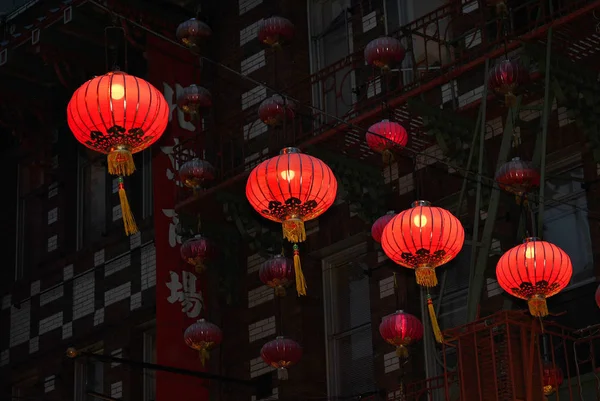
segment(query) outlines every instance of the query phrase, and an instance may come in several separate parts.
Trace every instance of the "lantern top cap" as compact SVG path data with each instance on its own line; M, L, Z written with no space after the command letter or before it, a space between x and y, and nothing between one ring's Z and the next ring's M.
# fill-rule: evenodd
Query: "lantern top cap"
M528 237L524 239L523 242L524 243L534 242L538 241L538 242L542 240L538 237Z
M514 161L519 161L522 159L519 157L515 157L510 160Z
M200 318L202 319L197 320L197 323L202 323L206 322L205 318Z
M277 335L276 340L281 340L285 338L284 336L278 336Z
M395 313L398 314L404 314L404 310L400 309L398 311L397 309Z
M431 202L424 200L418 200L414 202L413 202L411 206L411 207L426 206L431 206Z
M386 215L394 215L397 213L393 210L388 210L390 211L386 212Z
M301 153L300 149L299 149L295 147L285 147L287 148L283 148L280 152L280 155L290 154L297 153Z

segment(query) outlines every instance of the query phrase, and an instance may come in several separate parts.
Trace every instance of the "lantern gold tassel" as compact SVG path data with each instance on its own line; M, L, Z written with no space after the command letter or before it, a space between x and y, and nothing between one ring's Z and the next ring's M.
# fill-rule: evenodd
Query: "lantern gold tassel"
M293 217L286 220L284 220L282 224L283 228L283 237L290 242L295 243L303 242L306 240L306 236L304 224L302 220L296 217Z
M432 299L430 294L428 294L427 297L428 310L432 327L433 332L435 338L438 343L442 343L443 341L443 336L440 329L435 312L435 310Z
M434 268L427 266L421 266L417 267L415 271L417 284L421 286L429 288L437 286L438 282L436 274Z
M127 147L118 147L109 153L107 157L109 174L113 175L124 176L128 176L132 175L135 171L135 166L134 162L133 157L130 151Z
M202 366L204 367L206 363L210 358L210 354L207 348L202 348L200 351L200 358Z
M138 229L128 201L123 182L123 177L119 176L118 180L119 182L118 192L120 201L123 222L126 235L134 234L138 232Z
M532 316L539 317L546 317L549 313L546 300L543 296L539 295L535 295L528 300L529 310Z
M508 107L513 107L516 105L516 101L517 99L515 95L511 92L505 94L505 105Z
M284 367L279 367L277 370L277 376L278 380L288 380L288 370Z
M396 347L396 356L402 360L404 360L408 358L409 354L408 348L404 345L400 345Z
M281 297L285 297L287 293L285 287L284 287L280 285L276 286L275 289L274 288L275 296Z
M382 153L382 157L383 163L384 165L388 165L392 162L394 161L394 156L393 152L388 149L385 149Z
M294 244L293 247L294 255L293 257L295 274L296 288L298 296L305 296L307 287L304 276L302 271L300 259L299 248L297 244Z

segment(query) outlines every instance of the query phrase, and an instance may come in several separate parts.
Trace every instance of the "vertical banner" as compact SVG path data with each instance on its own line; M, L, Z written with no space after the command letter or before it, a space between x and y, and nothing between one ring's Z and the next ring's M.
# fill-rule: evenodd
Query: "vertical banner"
M171 110L169 125L161 140L154 146L152 163L154 195L154 216L156 259L156 358L158 364L193 370L203 370L198 353L185 345L183 335L186 328L204 315L204 301L200 278L195 275L194 270L182 261L180 255L181 238L176 230L179 218L175 210L178 171L179 167L173 153L174 148L184 138L195 134L196 128L193 123L185 120L183 112L176 107L177 97L185 87L195 82L199 76L199 71L193 67L199 62L186 50L149 35L147 41L148 80L156 87L162 90ZM164 372L156 372L156 401L201 401L208 400L208 389L203 381L192 377Z

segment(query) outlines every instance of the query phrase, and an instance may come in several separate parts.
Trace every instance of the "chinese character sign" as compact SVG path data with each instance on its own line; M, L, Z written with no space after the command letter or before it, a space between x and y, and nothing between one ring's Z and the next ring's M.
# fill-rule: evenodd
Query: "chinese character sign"
M199 318L202 311L204 302L202 292L197 289L197 277L193 273L186 271L182 271L181 276L181 281L178 273L171 271L170 274L170 281L166 285L170 292L170 294L167 298L168 302L172 304L176 303L182 305L182 312L186 314L189 317L194 319Z

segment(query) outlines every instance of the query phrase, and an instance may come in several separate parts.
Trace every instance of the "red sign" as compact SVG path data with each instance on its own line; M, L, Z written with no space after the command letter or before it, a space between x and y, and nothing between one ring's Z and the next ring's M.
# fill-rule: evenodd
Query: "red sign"
M175 211L178 166L173 154L173 147L180 142L180 138L189 137L195 130L193 123L185 121L183 112L176 107L177 94L186 86L192 84L199 74L194 67L198 60L187 51L149 35L147 48L148 80L162 92L171 108L170 123L161 140L154 146L152 163L154 194L154 216L156 259L156 356L158 364L193 370L202 370L199 353L185 345L183 335L186 328L204 315L205 306L200 278L182 261L179 252L181 239L177 234L178 215ZM163 372L156 372L156 401L199 401L208 400L208 389L203 381L192 377Z

